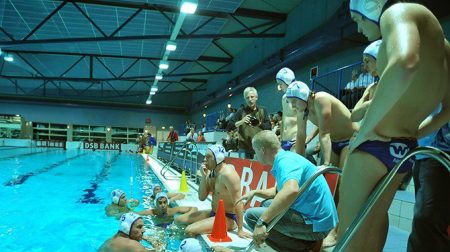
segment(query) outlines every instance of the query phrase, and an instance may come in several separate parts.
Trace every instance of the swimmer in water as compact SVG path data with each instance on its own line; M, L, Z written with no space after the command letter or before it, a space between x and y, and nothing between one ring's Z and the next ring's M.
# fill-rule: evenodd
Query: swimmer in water
M114 216L118 218L123 214L132 211L135 207L139 205L139 201L136 199L131 199L127 200L125 192L119 189L116 189L111 192L112 202L111 204L105 207L105 211L107 216Z

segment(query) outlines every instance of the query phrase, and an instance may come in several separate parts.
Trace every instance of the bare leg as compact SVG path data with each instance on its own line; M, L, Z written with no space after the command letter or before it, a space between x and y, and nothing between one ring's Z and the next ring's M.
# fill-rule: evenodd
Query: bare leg
M198 212L198 208L196 207L192 207L189 211L176 217L174 221L177 224L188 224L192 222L189 222L191 214L195 212Z
M170 201L179 200L186 198L184 197L186 196L182 193L167 193L167 194L170 199Z
M185 232L186 236L191 237L193 237L197 235L211 233L212 231L213 226L215 217L210 217L196 222L186 227ZM237 226L233 219L227 218L226 217L227 223L227 231L232 230L236 228Z
M349 155L343 171L344 173L341 179L340 190L340 202L338 206L338 212L340 221L338 231L338 240L341 238L346 230L350 225L378 183L386 174L387 170L383 163L370 154L356 150ZM404 175L396 175L393 181L382 196L350 242L346 251L382 251L387 233L387 212L399 183Z
M334 153L332 151L332 163L335 164L339 163L338 167L342 169L343 168L347 158L348 152L348 145L341 150L341 152L340 156L338 156ZM336 227L331 230L327 237L323 240L322 247L325 248L334 246L337 242L337 232L339 223ZM339 200L339 186L337 186L334 198L335 200L336 205L338 204Z
M175 223L180 224L190 224L207 218L210 217L211 210L202 210L200 211L190 211L182 215L176 217L175 219Z

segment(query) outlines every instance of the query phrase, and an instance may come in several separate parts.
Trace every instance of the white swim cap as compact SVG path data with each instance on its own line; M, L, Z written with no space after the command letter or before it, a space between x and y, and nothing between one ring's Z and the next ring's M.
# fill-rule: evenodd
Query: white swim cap
M289 98L296 98L301 100L305 102L307 102L308 98L310 94L310 90L308 86L304 83L300 81L295 81L289 85L286 92L286 97Z
M158 192L160 193L156 194L155 198L154 202L155 200L155 204L157 207L157 203L158 199L163 197L167 199L167 204L169 204L170 203L169 198L165 192Z
M218 165L223 162L225 158L225 154L226 152L224 147L220 145L217 144L215 145L208 146L208 148L212 153L214 157L216 164L217 165Z
M376 60L377 60L377 57L380 45L382 42L382 40L377 40L373 42L368 46L367 46L363 53L363 55L367 55L370 56Z
M368 19L378 25L382 10L387 0L350 0L350 11L357 13Z
M125 192L119 189L116 189L111 192L112 201L114 204L118 204L121 197L124 193Z
M285 83L287 85L291 84L295 79L295 75L293 71L290 69L285 67L281 69L280 69L276 75L276 79L281 81Z
M181 242L179 247L178 252L198 252L202 251L202 245L201 247L200 241L194 238L186 238Z
M120 219L120 225L119 230L127 235L130 233L132 226L136 220L137 220L142 217L141 216L135 213L130 212L130 213L123 214Z

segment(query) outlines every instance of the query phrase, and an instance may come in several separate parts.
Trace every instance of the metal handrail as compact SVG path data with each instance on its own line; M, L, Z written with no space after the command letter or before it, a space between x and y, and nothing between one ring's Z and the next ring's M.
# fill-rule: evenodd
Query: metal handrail
M171 156L172 159L163 166L160 171L160 175L167 179L166 175L165 175L178 156L178 155L181 151L185 149L187 143L184 143L184 144L180 150L174 155L172 155L175 148L175 145L173 145Z
M315 180L318 177L323 174L328 173L340 174L343 172L340 168L332 166L327 166L316 171L300 188L296 199L291 205L304 193ZM287 212L290 208L290 205L288 208L284 210L272 220L266 229L266 232L269 232L279 221ZM253 240L248 246L245 251L250 251L253 249L254 245Z
M359 228L369 213L369 212L375 204L394 177L401 166L405 162L411 157L417 154L420 154L428 156L438 161L444 165L450 173L450 156L446 153L436 148L426 146L428 147L418 147L406 155L388 174L375 189L359 212L358 214L337 244L333 251L338 252L345 251L351 239Z
M195 141L191 141L193 142L189 142L195 147L195 163L196 167L195 172L195 182L197 182L197 177L198 161L198 147L196 142ZM189 174L189 178L192 182L192 173L193 163L192 150L191 155L191 168Z

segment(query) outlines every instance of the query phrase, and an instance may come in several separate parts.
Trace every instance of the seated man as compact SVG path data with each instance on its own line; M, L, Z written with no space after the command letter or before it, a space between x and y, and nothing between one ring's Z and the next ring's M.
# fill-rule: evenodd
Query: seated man
M120 219L120 228L118 232L111 238L104 242L102 246L99 248L99 252L134 251L148 251L140 242L143 238L147 240L148 239L143 237L143 233L145 232L144 223L141 217L134 213L127 213L122 215Z
M168 192L165 194L167 194L169 201L171 201L180 200L185 198L185 195L182 193L174 193ZM153 187L153 193L150 197L151 200L155 200L155 196L159 193L162 192L162 188L161 185L157 184L156 183Z
M108 216L114 216L118 218L123 214L133 210L133 208L137 207L139 205L139 201L137 199L133 199L127 200L125 192L119 189L116 189L111 192L112 202L112 203L105 208L106 214Z
M238 227L238 235L241 237L250 237L250 235L243 230L243 204L235 204L240 196L240 180L239 176L235 170L224 162L225 156L225 149L219 145L213 145L208 147L201 169L201 176L198 194L200 200L204 201L211 192L212 194L211 210L206 210L191 212L176 219L177 223L189 224L185 231L186 235L191 237L197 235L207 233L211 233L214 221L215 211L218 206L219 200L223 200L227 219L227 224L228 230L232 230Z
M182 214L175 219L176 222L178 218L183 218L183 216L191 212L197 211L197 207L169 207L170 201L167 194L163 192L159 192L156 196L155 203L156 208L142 211L137 213L140 215L150 215L165 219L161 223L156 225L164 227L171 223L174 215L177 214Z
M338 223L336 208L329 188L323 176L318 177L303 194L300 198L297 198L299 189L314 173L318 169L314 165L303 157L293 152L283 150L279 141L275 134L270 131L263 131L255 135L252 141L257 160L264 165L272 165L271 173L275 178L277 186L269 189L250 191L240 199L250 202L254 196L273 200L269 206L251 208L246 211L245 218L250 227L254 228L253 237L254 242L258 245L262 243L267 239L267 245L278 251L309 251L321 246L322 241ZM290 208L281 219L268 234L266 230L267 225L280 213L288 208Z

